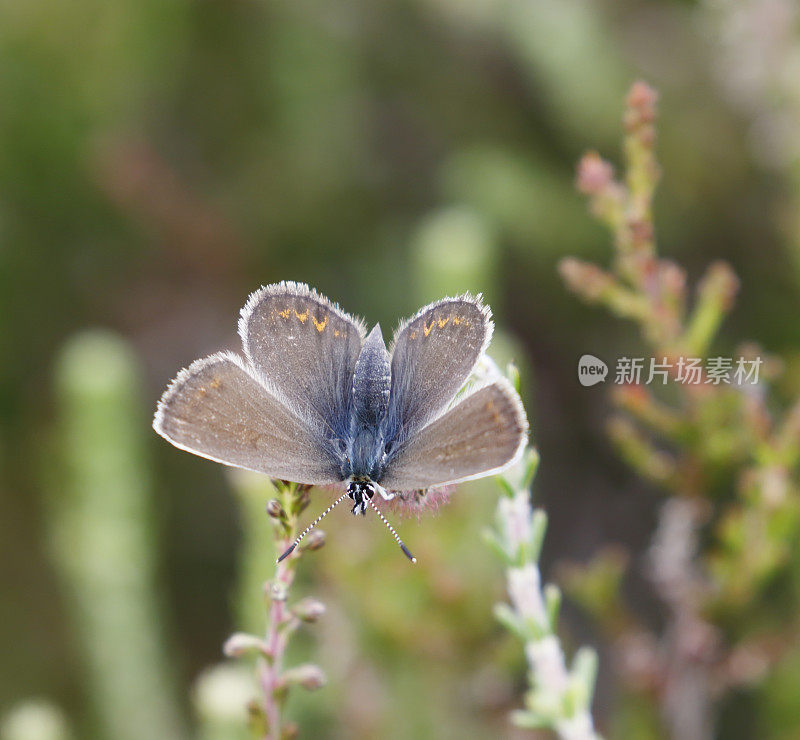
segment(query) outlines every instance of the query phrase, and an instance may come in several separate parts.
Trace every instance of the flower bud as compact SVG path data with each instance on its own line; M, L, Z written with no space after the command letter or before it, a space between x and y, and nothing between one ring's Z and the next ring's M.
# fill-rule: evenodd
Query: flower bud
M280 503L277 499L271 499L266 506L266 510L269 516L276 519L284 519L286 515Z
M286 601L288 595L287 590L285 585L277 581L270 581L265 586L265 593L267 597L274 601Z
M304 622L314 622L325 613L326 609L325 605L321 602L311 597L307 597L296 603L292 610L295 615Z
M562 278L570 289L588 300L597 300L608 291L614 288L615 282L614 277L594 264L573 258L565 258L560 261L558 268Z
M326 536L323 530L315 529L304 540L302 549L311 551L320 549L326 543Z
M288 685L299 685L309 690L319 689L326 684L326 678L324 673L320 667L314 664L302 664L284 672L282 678L284 683Z
M626 100L626 110L624 118L624 124L629 131L639 129L655 121L658 98L657 92L644 81L636 81L631 87Z
M257 651L265 654L268 652L266 644L262 640L255 636L240 632L231 635L224 644L223 649L225 656L233 658L242 656L250 652Z
M591 151L582 157L578 166L576 182L578 190L585 194L594 194L601 193L614 182L614 174L612 165L601 158L597 152Z

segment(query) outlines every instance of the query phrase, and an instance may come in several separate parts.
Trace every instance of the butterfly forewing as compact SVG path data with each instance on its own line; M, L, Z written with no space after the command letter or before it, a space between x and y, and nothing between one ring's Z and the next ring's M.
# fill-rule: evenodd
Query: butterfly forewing
M390 418L401 436L408 436L442 411L465 382L491 337L493 327L489 309L481 304L480 299L468 296L446 299L423 308L417 315L399 328L395 336L392 353L392 386L390 404Z
M319 442L319 432L312 424L302 421L295 415L246 370L244 361L235 355L221 353L197 361L180 373L162 396L154 422L155 430L178 447L221 463L265 473L271 477L311 484L328 484L340 480L337 469Z
M400 448L389 464L380 482L385 488L398 491L420 489L456 482L497 472L513 461L522 449L526 440L528 425L519 397L510 385L501 380L476 391L417 433Z
M247 357L276 395L292 409L305 416L320 420L331 428L333 435L339 434L349 405L354 368L361 348L364 331L361 324L305 285L294 283L281 283L265 287L253 293L242 311L239 330Z

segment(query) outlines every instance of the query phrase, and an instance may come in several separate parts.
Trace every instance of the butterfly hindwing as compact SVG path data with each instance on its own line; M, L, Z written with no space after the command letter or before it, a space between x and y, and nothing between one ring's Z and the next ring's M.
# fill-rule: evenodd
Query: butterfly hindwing
M154 421L154 429L177 447L225 464L257 471L276 478L311 484L328 484L340 480L338 469L319 441L321 432L313 425L300 419L254 378L243 359L230 353L220 353L197 361L179 374L162 396Z
M400 447L391 460L379 482L387 489L399 491L422 489L482 476L498 472L513 461L521 451L527 438L528 425L524 410L516 392L505 380L498 380L471 393L445 413L415 434Z

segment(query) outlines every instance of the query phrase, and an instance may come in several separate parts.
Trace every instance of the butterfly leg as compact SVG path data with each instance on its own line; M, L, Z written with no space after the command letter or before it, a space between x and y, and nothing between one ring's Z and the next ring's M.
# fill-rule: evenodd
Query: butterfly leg
M354 501L354 505L351 510L354 515L360 514L365 515L368 502L373 497L376 489L384 500L389 501L395 497L396 493L391 493L378 484L373 481L363 480L351 480L348 485L347 492L348 496Z
M377 483L372 483L375 489L382 497L385 501L389 501L393 499L398 494L388 491Z

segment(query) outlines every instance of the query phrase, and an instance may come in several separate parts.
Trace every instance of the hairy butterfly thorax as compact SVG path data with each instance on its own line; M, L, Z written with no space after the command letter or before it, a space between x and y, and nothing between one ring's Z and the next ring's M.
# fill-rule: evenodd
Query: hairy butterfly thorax
M379 480L383 472L387 429L387 419L391 390L391 361L381 332L380 325L376 325L367 337L355 365L352 383L352 399L350 425L351 441L349 453L350 463L349 478Z

